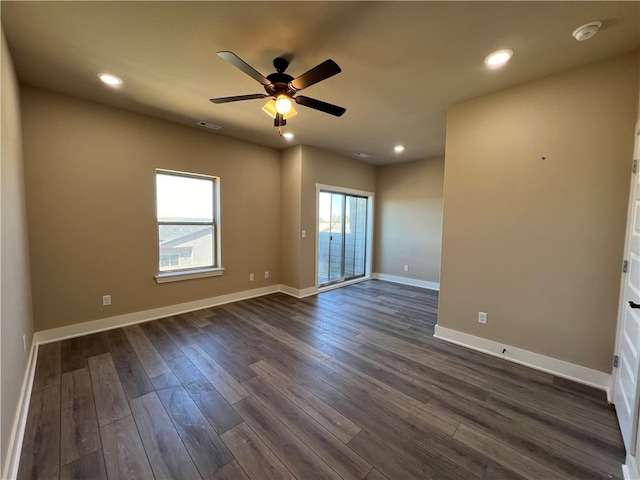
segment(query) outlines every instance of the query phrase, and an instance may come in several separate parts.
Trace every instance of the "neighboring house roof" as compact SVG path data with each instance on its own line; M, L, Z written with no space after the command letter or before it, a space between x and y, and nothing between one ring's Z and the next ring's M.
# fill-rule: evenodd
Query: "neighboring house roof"
M164 233L170 238L163 240L161 237L159 242L161 247L168 248L173 248L183 246L188 243L206 236L211 235L211 230L204 228L195 231L191 231L181 236L174 236L180 234L183 228L182 226L170 227L165 226L163 229Z

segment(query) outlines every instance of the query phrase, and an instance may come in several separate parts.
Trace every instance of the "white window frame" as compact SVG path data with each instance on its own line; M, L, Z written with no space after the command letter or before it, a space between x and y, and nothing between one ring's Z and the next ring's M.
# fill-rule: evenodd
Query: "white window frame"
M223 275L224 269L221 262L222 255L221 250L220 203L220 178L215 176L170 170L162 169L156 169L154 179L156 179L158 174L179 176L204 180L209 180L213 182L213 220L211 224L213 227L213 266L207 267L186 268L167 271L159 271L160 263L160 258L159 235L161 225L173 224L173 222L160 222L156 216L156 260L158 268L158 272L155 277L156 282L160 284L164 283ZM156 193L156 203L157 201L157 191Z

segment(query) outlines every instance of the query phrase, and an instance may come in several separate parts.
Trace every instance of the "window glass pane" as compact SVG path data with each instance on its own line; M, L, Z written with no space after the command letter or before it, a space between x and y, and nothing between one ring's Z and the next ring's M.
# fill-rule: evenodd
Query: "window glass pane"
M318 232L318 283L321 284L327 283L329 279L329 249L330 241L331 197L331 193L325 192L319 192L319 196L318 215L319 219Z
M213 181L208 179L201 179L176 175L158 173L156 177L157 183L157 209L158 221L185 222L213 222Z
M356 197L347 196L345 200L346 202L344 223L345 229L345 244L344 248L345 264L345 278L353 277L355 267L354 262L356 237L358 232L356 231L357 221Z
M160 252L159 265L159 271L175 270L185 268L213 267L213 226L204 225L159 225L159 248Z
M345 274L346 278L360 276L365 274L366 246L366 208L367 199L360 197L347 197L346 216L345 227L346 233L345 244Z
M344 255L343 254L344 232L343 228L344 214L344 194L331 193L331 200L330 230L329 247L329 282L339 280L344 277L343 264Z

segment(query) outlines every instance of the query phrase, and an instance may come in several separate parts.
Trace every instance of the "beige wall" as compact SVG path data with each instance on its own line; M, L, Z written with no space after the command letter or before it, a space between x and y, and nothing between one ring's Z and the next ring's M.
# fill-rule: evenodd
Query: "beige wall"
M295 289L300 289L300 255L301 231L300 224L302 150L302 146L296 146L282 152L281 157L281 270L281 283Z
M634 127L637 114L638 76L638 53L573 70L452 106L448 113L445 170L442 264L439 325L605 372L610 372L615 332ZM488 312L488 325L477 324L477 311Z
M23 159L19 104L19 89L3 30L0 30L1 42L1 85L0 102L1 106L0 201L1 216L0 227L0 283L0 396L1 400L0 425L0 477L7 466L10 437L26 370L33 331L29 269L28 243L24 185ZM27 350L23 349L23 334L27 340Z
M440 279L444 166L444 157L416 161L378 167L376 223L376 243L374 269L377 273L419 280L438 284ZM404 264L409 266L409 272L402 271Z
M277 151L190 128L32 88L22 88L26 187L31 253L33 302L36 331L257 288L280 283L280 155ZM171 169L219 176L221 181L222 266L226 269L223 276L157 285L154 278L157 271L157 236L155 218L155 168ZM101 301L104 294L112 294L112 305L104 308ZM249 282L249 273L255 273L255 282ZM266 269L271 273L269 280L263 279Z
M300 240L300 289L310 288L316 285L316 240L317 234L316 213L316 184L321 184L362 191L375 192L377 177L377 171L376 167L363 162L327 152L311 146L302 146L302 171L301 224L300 228L307 231L306 238Z
M376 191L377 167L309 147L295 147L281 152L25 86L22 93L25 131L25 157L33 281L35 330L43 330L281 283L286 286L300 290L315 286L316 182L359 190ZM156 167L221 176L223 276L158 285L153 278L157 269L154 174ZM112 305L104 308L100 302L104 294L112 294ZM256 282L249 282L249 273L255 273ZM264 270L271 272L269 280L264 279ZM302 229L307 231L306 239L299 236Z

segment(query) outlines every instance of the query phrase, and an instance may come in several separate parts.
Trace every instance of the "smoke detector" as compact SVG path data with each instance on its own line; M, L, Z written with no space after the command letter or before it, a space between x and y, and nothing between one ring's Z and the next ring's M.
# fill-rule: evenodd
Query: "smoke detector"
M598 21L594 21L583 25L574 30L572 34L574 38L578 41L584 41L589 39L596 35L599 29L602 25L602 23Z

